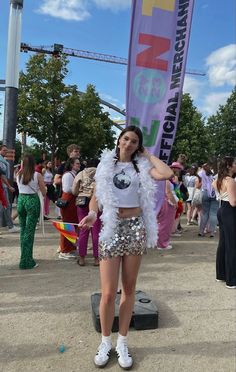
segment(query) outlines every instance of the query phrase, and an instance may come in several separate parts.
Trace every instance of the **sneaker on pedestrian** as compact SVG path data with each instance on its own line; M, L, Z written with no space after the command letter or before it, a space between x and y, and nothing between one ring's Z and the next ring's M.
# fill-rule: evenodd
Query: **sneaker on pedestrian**
M77 257L73 254L71 253L66 253L60 252L58 257L60 258L58 259L63 259L67 260L74 259Z
M189 222L187 222L187 226L190 226L192 224Z
M231 289L236 289L236 286L232 285L232 286L226 284L226 288Z
M171 236L172 237L180 237L183 235L181 233L175 232L176 233L172 233Z
M221 279L216 279L218 278L214 279L217 281L215 282L225 282L225 280Z
M39 267L39 264L37 263L32 267L35 268Z
M157 247L158 250L162 251L169 250L170 250L174 247L171 245L166 246L168 247Z
M133 360L131 355L129 352L127 344L124 342L120 342L122 343L118 343L115 350L116 350L116 352L118 360L120 367L126 370L131 369L131 368L133 364Z
M109 361L112 347L113 346L109 343L105 342L101 342L97 350L97 352L94 358L94 363L96 366L101 368L105 366L108 362Z
M12 233L15 233L20 232L20 228L15 226L11 227L13 228L8 228L8 231Z

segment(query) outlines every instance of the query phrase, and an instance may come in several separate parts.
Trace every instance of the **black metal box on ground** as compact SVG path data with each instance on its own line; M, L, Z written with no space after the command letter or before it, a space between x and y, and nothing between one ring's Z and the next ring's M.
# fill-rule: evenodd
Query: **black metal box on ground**
M131 320L130 327L134 327L137 330L141 330L154 329L158 328L158 311L157 307L145 292L140 291L136 291L135 299L135 303L133 313ZM99 306L101 297L101 293L94 293L91 297L92 315L94 326L97 332L101 332L100 318L99 313ZM119 307L121 292L118 292L116 297L115 306L115 316L112 329L112 332L117 332L119 328L119 316L118 318L119 311Z

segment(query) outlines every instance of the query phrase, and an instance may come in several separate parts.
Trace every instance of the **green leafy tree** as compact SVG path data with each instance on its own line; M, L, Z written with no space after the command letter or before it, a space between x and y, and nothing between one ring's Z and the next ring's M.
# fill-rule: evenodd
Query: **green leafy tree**
M172 161L177 159L178 155L182 153L186 154L188 164L194 163L196 162L200 164L204 163L208 159L210 146L209 139L208 131L205 125L204 120L201 113L197 109L194 105L190 94L186 93L187 94L183 94L181 103L179 119L174 144L172 149L171 156Z
M31 137L37 140L39 146L42 151L52 155L52 160L56 157L65 158L66 148L70 143L75 143L80 145L83 157L93 157L98 155L104 147L112 148L114 145L114 133L112 130L112 122L109 118L108 113L104 113L99 102L99 98L93 86L89 85L85 94L82 97L78 92L76 86L66 86L64 82L68 72L67 67L68 62L65 57L55 58L56 57L47 58L43 55L36 55L31 57L26 66L26 72L20 74L20 82L18 112L18 131L26 133Z
M18 126L17 128L19 132L27 132L29 136L35 138L40 144L42 149L51 154L53 159L56 151L63 143L63 133L66 127L66 121L64 111L64 98L69 93L67 88L63 81L68 72L66 67L68 62L64 57L57 59L53 57L48 59L41 53L30 58L26 66L26 73L21 72L20 77L20 82L18 106Z
M89 84L86 91L83 95L80 95L75 87L72 88L72 94L66 98L66 107L65 111L68 121L67 142L69 141L77 143L80 145L82 155L88 158L97 157L105 147L111 149L114 147L115 133L112 129L112 122L107 112L103 112L98 96L93 85Z
M221 105L215 115L208 118L207 125L210 136L210 140L212 152L215 156L220 157L229 155L236 156L236 86L227 101L225 105Z

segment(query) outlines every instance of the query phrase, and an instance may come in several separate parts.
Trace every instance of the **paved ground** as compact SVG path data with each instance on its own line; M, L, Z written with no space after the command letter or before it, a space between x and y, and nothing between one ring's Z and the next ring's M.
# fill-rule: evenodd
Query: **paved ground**
M95 331L92 323L90 297L93 292L99 292L99 269L92 266L91 250L85 267L80 267L74 262L62 261L57 259L58 235L50 222L46 222L46 237L42 237L39 229L36 234L34 254L39 266L36 270L18 271L19 249L19 234L7 234L3 228L0 240L0 290L1 294L0 309L0 372L38 372L51 371L60 372L95 371L93 357L101 335ZM218 239L202 238L197 237L197 227L187 227L182 237L173 239L174 250L162 253L152 250L144 257L138 281L137 289L147 292L159 308L159 329L147 331L130 330L129 338L130 348L135 360L134 371L187 372L236 372L236 291L225 288L223 284L215 282L215 253ZM114 355L105 371L120 371ZM59 348L63 343L66 352L60 353ZM117 335L113 334L114 343Z

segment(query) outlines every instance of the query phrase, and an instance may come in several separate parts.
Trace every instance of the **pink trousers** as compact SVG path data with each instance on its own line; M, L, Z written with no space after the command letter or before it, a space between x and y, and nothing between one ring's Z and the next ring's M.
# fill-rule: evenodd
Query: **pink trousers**
M49 214L50 200L47 195L46 197L45 195L44 200L44 215L46 216L50 215Z
M173 225L174 224L176 209L168 203L169 202L165 199L162 206L157 218L158 222L158 229L159 227L158 234L158 239L157 246L162 248L166 248L169 245L170 241L170 236Z
M91 231L93 250L93 255L96 259L98 256L98 245L99 235L101 227L101 221L98 213L98 217L96 221L91 229L81 229L79 235L78 243L79 247L79 254L81 257L85 257L87 255L87 251L88 241L90 231ZM82 207L84 208L77 207L77 213L79 222L87 215L89 211L89 207Z

